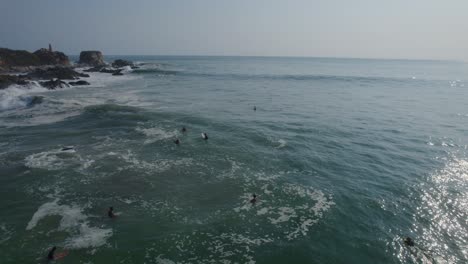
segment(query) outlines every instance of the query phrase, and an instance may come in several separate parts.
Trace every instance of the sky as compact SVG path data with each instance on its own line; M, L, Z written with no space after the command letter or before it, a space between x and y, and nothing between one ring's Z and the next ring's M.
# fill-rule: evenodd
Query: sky
M132 0L0 0L0 47L33 51L52 43L53 48L74 56L83 50L99 50L108 55L218 55L241 56L288 56L333 57L412 59L443 59L468 61L468 0L262 0Z

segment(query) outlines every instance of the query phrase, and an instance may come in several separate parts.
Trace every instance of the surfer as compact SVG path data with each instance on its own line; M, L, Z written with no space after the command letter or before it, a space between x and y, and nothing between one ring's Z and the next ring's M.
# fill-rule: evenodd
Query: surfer
M55 255L54 257L55 253L56 249L57 249L55 245L49 252L47 258L49 260L53 260L55 259Z
M254 105L253 110L256 111L256 106L255 107Z
M108 213L107 213L109 218L114 218L115 216L115 215L113 211L113 207L109 207Z
M253 197L250 201L250 202L253 206L255 204L257 200L256 197L257 197L256 194L253 194L252 197Z
M174 140L174 143L177 145L181 144L180 143L180 141L181 140L178 139Z
M55 252L57 248L55 245L48 253L47 257L48 261L58 260L62 258L63 258L68 255L68 251L61 252L59 253L55 253Z
M183 126L181 131L184 133L186 132L186 128L184 127Z
M202 134L202 138L205 140L208 140L208 135L207 134L203 132Z
M411 247L415 246L415 244L412 238L408 237L407 236L404 240L404 244L407 246Z

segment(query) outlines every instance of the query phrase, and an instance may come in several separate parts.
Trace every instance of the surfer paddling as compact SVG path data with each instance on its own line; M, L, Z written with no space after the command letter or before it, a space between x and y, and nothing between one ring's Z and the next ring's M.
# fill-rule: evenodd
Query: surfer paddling
M113 207L109 207L107 214L109 218L115 218L116 216L113 211Z
M250 201L250 202L253 206L257 201L257 197L256 194L253 194L252 197L253 197Z
M54 257L55 253L56 249L57 249L55 245L49 252L47 258L49 260L53 260L55 259L55 255Z

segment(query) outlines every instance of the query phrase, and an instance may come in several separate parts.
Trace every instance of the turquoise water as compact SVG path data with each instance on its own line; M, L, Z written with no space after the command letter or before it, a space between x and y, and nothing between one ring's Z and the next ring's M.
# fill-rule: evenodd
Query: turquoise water
M142 67L121 77L95 73L91 78L92 86L47 92L40 88L10 88L0 92L0 239L1 263L43 263L48 249L55 245L69 253L62 263L468 263L468 128L468 66L460 62L299 58L211 57L147 57L129 56ZM407 236L413 237L417 245L413 248L404 247L402 239ZM113 206L118 215L115 220L105 216L108 206ZM249 203L252 193L259 195L255 206ZM209 141L202 140L201 132L209 134ZM61 151L62 147L72 145L75 150ZM179 147L172 142L175 138L182 140Z

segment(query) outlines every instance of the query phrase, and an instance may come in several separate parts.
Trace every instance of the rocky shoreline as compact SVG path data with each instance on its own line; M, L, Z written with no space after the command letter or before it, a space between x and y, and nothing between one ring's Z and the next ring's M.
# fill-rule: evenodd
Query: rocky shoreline
M134 62L118 59L110 64L105 63L103 55L100 51L81 51L78 63L71 64L69 58L64 53L52 50L50 44L48 49L40 49L32 53L22 50L13 50L4 48L0 48L0 90L5 89L12 85L26 86L32 82L38 83L45 88L52 90L72 86L90 85L90 83L82 78L88 78L90 74L82 73L75 70L78 68L84 68L89 67L83 72L98 72L111 74L115 76L123 75L123 69L130 66L132 69L139 68L132 63Z

